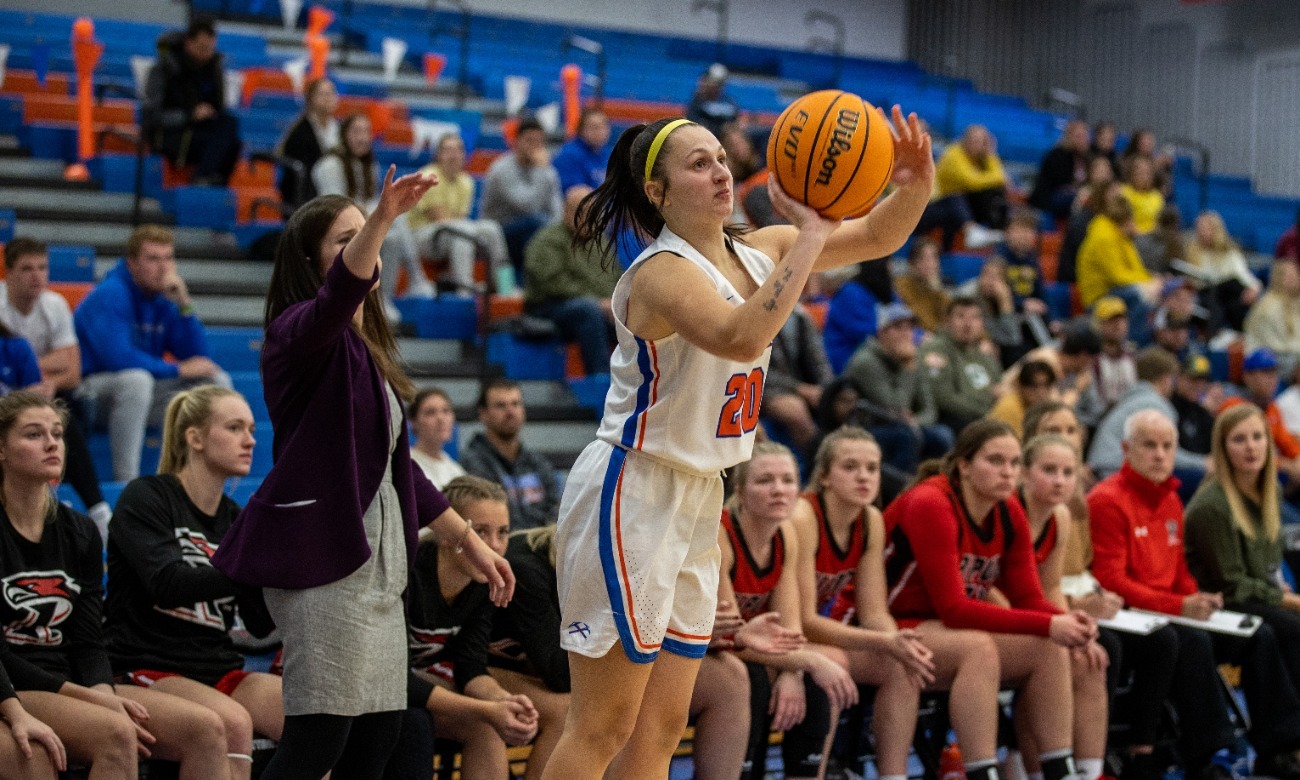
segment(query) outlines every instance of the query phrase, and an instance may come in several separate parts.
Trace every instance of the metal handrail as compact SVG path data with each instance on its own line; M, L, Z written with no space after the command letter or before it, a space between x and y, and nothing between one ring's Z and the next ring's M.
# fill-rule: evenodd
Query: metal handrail
M460 24L448 32L460 40L460 61L458 66L456 108L463 109L468 96L468 83L469 75L468 64L471 46L471 30L472 12L465 0L443 0L460 12ZM429 0L430 18L434 20L439 0ZM435 23L431 27L429 36L432 44L438 31Z
M597 70L595 83L593 85L593 104L598 109L603 109L603 104L607 74L607 56L603 44L599 42L581 35L574 34L564 41L563 50L566 55L573 49L585 52L595 57Z
M136 156L133 188L132 227L138 227L141 223L144 176L144 160L147 134L143 124L143 116L141 116L136 133L132 135L110 127L105 128L98 133L99 146L102 146L102 137L111 136L134 143ZM136 100L140 97L134 86L128 88L115 82L102 82L95 85L94 93L97 104L102 102L106 94L114 94Z

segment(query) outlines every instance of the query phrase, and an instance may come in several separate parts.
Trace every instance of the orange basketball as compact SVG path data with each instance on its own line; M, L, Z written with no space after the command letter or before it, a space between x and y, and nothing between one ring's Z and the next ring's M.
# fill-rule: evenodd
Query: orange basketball
M894 159L893 139L889 126L876 109L856 95L838 90L822 90L803 96L790 105L779 117L770 136L767 151L767 167L784 191L828 218L837 219L859 216L865 213L880 195L891 178Z

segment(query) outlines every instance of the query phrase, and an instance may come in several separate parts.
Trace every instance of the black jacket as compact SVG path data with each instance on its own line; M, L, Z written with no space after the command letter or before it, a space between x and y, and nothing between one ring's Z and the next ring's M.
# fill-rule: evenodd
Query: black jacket
M208 103L220 115L226 112L225 99L224 58L219 51L206 63L200 65L190 61L183 51L184 34L180 32L169 32L158 38L158 60L149 73L142 108L142 119L145 131L151 139L155 150L173 157L180 155L188 144L188 130L194 110L199 104Z

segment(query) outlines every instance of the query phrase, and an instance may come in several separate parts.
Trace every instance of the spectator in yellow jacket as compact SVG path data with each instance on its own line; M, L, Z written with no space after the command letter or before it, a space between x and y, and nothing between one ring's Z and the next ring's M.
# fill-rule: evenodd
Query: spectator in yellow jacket
M1152 277L1143 264L1135 244L1132 205L1117 188L1106 193L1102 210L1090 223L1078 253L1077 281L1081 299L1085 306L1090 308L1101 298L1108 295L1122 299L1127 306L1131 336L1140 344L1149 344L1151 335L1150 320L1151 306L1160 290L1160 281Z
M1005 229L1007 222L1007 181L1003 166L996 152L996 141L987 129L980 125L970 125L964 132L959 142L948 146L939 159L936 169L936 184L939 198L961 194L968 203L974 221L988 228Z

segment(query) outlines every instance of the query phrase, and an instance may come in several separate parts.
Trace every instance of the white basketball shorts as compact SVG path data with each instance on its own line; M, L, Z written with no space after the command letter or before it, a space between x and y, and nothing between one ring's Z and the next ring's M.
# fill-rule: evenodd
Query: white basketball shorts
M568 476L561 504L556 538L558 587L561 615L561 645L567 650L595 658L603 657L617 640L632 662L651 663L661 649L687 658L703 657L710 641L716 606L720 559L717 541L722 498L721 476L703 476L677 470L643 455L598 440L585 448Z

